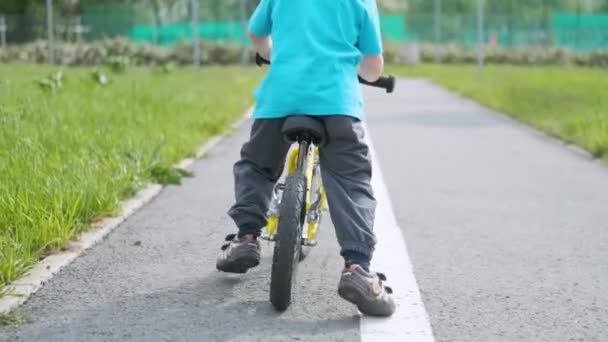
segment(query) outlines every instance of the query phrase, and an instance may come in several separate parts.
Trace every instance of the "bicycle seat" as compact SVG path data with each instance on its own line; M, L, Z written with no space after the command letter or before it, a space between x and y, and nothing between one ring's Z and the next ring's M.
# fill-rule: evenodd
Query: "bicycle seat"
M319 147L323 146L327 141L327 136L325 128L321 121L310 116L300 115L296 115L287 117L282 128L282 133L287 142L292 143L298 141L298 137L305 135L309 135L313 143Z

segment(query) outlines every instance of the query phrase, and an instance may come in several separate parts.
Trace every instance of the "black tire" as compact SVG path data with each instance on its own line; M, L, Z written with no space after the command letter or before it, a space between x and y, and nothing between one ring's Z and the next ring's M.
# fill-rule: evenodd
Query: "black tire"
M279 311L285 311L291 302L296 270L301 250L302 221L306 189L306 178L301 172L295 172L287 177L279 210L279 221L278 225L277 238L275 242L271 277L270 294L270 300L274 307Z
M301 241L300 246L300 248L298 261L301 262L307 257L310 252L310 247L303 246ZM301 240L302 242L302 239Z

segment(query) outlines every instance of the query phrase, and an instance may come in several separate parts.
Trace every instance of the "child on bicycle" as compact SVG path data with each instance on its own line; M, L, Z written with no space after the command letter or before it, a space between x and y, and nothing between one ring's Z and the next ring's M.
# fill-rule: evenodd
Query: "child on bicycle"
M385 278L382 274L370 272L370 264L376 241L373 228L376 203L370 182L372 169L368 147L364 139L364 131L361 121L363 114L363 99L357 75L372 82L379 78L383 70L382 46L376 0L261 0L250 20L249 29L254 48L263 57L273 62L268 73L255 93L256 103L253 115L254 119L249 141L242 146L241 158L234 166L236 202L228 212L238 228L238 233L229 235L217 261L217 270L241 274L260 263L260 245L257 239L267 223L266 217L274 186L282 174L287 152L290 146L282 137L281 130L286 115L313 115L325 125L328 142L319 149L323 183L326 190L330 213L345 262L338 289L339 295L357 306L364 315L391 316L396 308L389 289L381 284Z

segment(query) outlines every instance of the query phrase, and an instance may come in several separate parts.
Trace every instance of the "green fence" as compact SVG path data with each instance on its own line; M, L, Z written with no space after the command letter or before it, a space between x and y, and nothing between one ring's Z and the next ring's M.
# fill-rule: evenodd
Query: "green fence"
M507 16L486 16L484 24L484 41L489 42L493 38L499 46L537 46L545 44L550 28L542 18L536 17L531 18ZM472 45L477 44L478 37L477 28L477 17L472 15L446 15L442 17L440 28L440 42L452 42L464 45ZM434 15L407 16L405 20L406 31L409 37L424 42L436 42L435 21Z
M608 14L555 13L545 17L495 16L485 16L484 40L501 46L514 47L555 46L587 51L601 49L608 49ZM125 35L137 42L152 42L165 46L171 46L181 41L191 42L193 37L192 24L185 22L155 27L151 25L135 25L137 13L127 6L114 6L111 14L107 8L97 8L93 11L84 12L83 20L91 29L87 39L93 39L103 36ZM417 14L415 15L381 15L380 21L384 39L390 42L401 43L412 40L424 42L436 42L435 19L432 14ZM441 42L452 42L464 45L474 45L477 41L477 18L473 15L443 15L441 22ZM203 40L239 45L250 43L243 34L243 27L241 21L205 21L198 26L199 37Z
M398 15L382 15L380 18L381 29L384 39L391 41L401 42L409 40L413 38L408 32L406 28L406 21L404 16Z
M92 40L107 37L112 37L122 35L128 35L132 27L134 27L136 13L133 7L128 5L121 5L112 4L108 5L102 5L90 6L85 9L82 15L82 22L91 29L87 34L87 39Z
M182 24L176 24L168 25L156 28L153 26L134 26L130 31L130 35L131 39L137 42L152 42L156 41L157 45L170 46L180 42L191 42L193 37L193 32L192 25L188 23ZM244 36L242 23L238 21L228 21L226 22L211 22L203 23L198 26L199 37L204 40L240 45L249 41Z
M182 23L180 24L166 25L158 28L148 25L138 25L132 27L129 33L131 39L137 42L151 42L156 41L157 45L170 46L182 41L188 42L192 41L192 25L188 23ZM244 43L248 44L248 39L244 39L242 22L238 21L218 21L201 23L198 28L199 32L199 37L204 40L240 45ZM406 30L404 17L397 15L387 15L381 17L381 26L384 38L393 41L405 41L409 39L408 33Z
M492 41L501 46L515 47L522 46L530 47L539 46L555 46L583 51L608 49L608 14L554 13L547 17L493 16L486 16L484 22L484 40L488 42ZM441 42L455 42L464 45L472 45L477 43L477 18L472 15L467 16L443 16L441 23ZM406 37L432 42L436 41L433 15L417 15L404 18Z
M553 37L555 44L562 46L579 50L593 50L602 48L607 50L608 46L608 14L600 15L578 15L570 13L558 13L553 15L552 19L553 29Z

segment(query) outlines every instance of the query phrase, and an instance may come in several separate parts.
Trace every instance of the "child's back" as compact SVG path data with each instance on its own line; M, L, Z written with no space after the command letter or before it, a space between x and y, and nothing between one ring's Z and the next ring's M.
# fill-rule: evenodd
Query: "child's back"
M360 118L363 113L362 97L357 77L357 67L363 55L381 55L382 49L377 18L377 8L374 0L262 0L250 22L250 31L257 36L272 36L272 65L266 78L256 93L257 102L255 113L255 118L273 118L293 114L326 115L344 114Z

